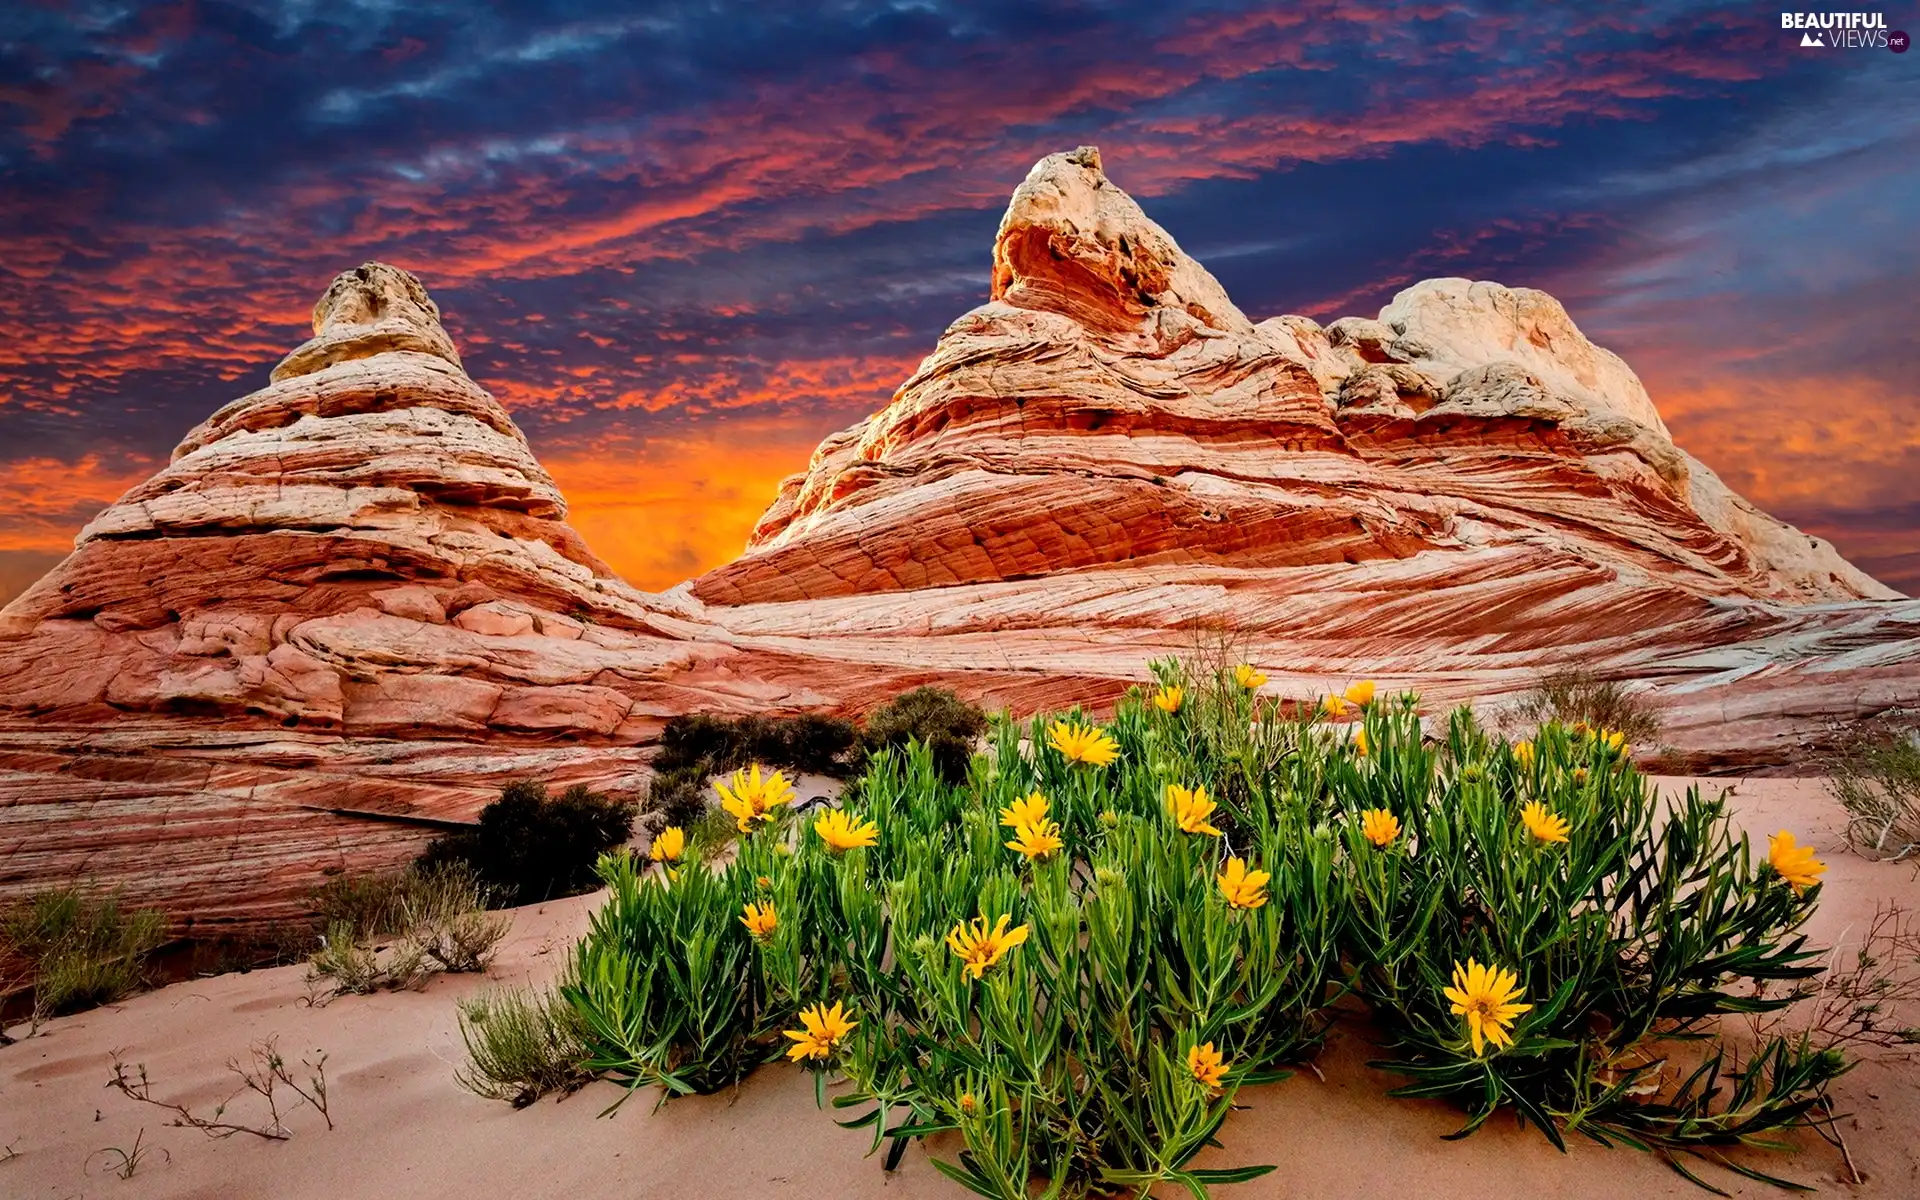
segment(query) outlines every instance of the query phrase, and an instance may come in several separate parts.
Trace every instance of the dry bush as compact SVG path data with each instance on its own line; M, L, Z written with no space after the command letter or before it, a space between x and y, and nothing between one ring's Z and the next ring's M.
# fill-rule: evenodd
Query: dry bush
M331 995L367 993L418 986L436 972L483 972L511 926L509 917L488 912L488 891L465 864L445 863L371 881L335 881L333 896L340 900L318 950L309 958L309 981L326 984ZM369 897L377 897L377 903L360 903Z
M1844 733L1838 749L1828 758L1829 788L1849 814L1848 840L1865 853L1876 858L1901 859L1920 849L1920 734L1895 727L1878 725Z
M106 1085L132 1099L173 1113L172 1126L198 1129L210 1138L223 1139L243 1132L268 1140L285 1140L293 1135L284 1122L282 1110L288 1091L294 1095L293 1107L310 1106L320 1113L329 1131L335 1126L330 1117L324 1052L300 1061L305 1073L304 1081L297 1079L277 1048L277 1038L271 1037L252 1045L248 1064L229 1059L228 1070L239 1077L240 1085L206 1117L195 1113L183 1103L156 1098L144 1063L130 1068L118 1051L111 1052L113 1074ZM246 1122L227 1119L226 1113L235 1100L248 1093L259 1097L265 1108L265 1118Z
M510 918L488 912L487 893L472 872L454 864L418 870L401 901L405 941L441 970L459 973L484 971L510 928Z
M1533 688L1519 699L1514 711L1520 722L1537 727L1553 721L1565 726L1580 725L1621 732L1629 743L1650 744L1663 729L1658 707L1649 697L1618 682L1604 679L1587 667L1567 667L1547 672L1538 677Z

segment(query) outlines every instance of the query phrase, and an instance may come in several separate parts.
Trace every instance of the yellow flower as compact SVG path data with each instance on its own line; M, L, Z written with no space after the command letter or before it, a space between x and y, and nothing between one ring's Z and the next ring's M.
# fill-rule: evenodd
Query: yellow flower
M1375 683L1369 679L1352 683L1344 692L1344 699L1352 704L1363 707L1371 703L1375 695L1376 689Z
M999 963L1009 950L1025 942L1029 934L1029 926L1023 925L1008 930L1010 916L1002 914L990 930L985 917L956 925L946 938L946 943L952 952L963 960L966 972L975 979L982 977L987 969Z
M1011 806L1000 809L999 816L1000 824L1016 828L1046 819L1049 811L1049 802L1040 792L1036 791L1027 796L1017 800Z
M1586 721L1577 721L1569 728L1576 736L1585 737L1589 735L1591 731L1591 727Z
M831 1057L841 1040L857 1026L857 1022L849 1020L840 1002L836 1002L831 1009L818 1003L800 1012L803 1029L783 1031L783 1036L794 1041L795 1045L788 1048L788 1057L795 1061L811 1058L824 1061Z
M1330 694L1323 697L1321 704L1322 711L1329 717L1337 717L1343 714L1349 706L1347 701L1339 695Z
M686 838L684 830L677 826L668 826L660 831L654 838L649 851L649 858L655 862L670 863L679 861L684 852Z
M1619 731L1603 730L1600 735L1601 739L1611 751L1622 751L1625 745L1625 734Z
M1219 1089L1227 1069L1222 1054L1209 1042L1196 1045L1189 1050L1186 1063L1193 1078L1211 1091Z
M1568 842L1569 825L1568 821L1554 813L1538 800L1527 803L1522 810L1522 819L1529 833L1540 842L1563 843Z
M972 1092L963 1092L959 1099L959 1107L962 1113L971 1115L977 1111L978 1107L977 1099Z
M1783 830L1769 838L1769 866L1798 893L1818 883L1819 877L1828 868L1816 858L1812 848L1798 845L1795 836L1790 832Z
M1248 871L1245 862L1237 857L1229 857L1225 864L1225 870L1216 878L1220 889L1230 906L1237 909L1257 909L1267 902L1266 886L1271 878L1270 873L1258 870Z
M772 889L773 882L769 876L761 875L756 877L756 884L759 889L765 891Z
M771 938L777 927L778 921L774 906L770 902L762 904L746 904L744 908L741 920L754 939L762 941Z
M736 770L731 778L731 788L726 784L716 785L723 809L736 818L736 825L740 832L748 833L771 819L771 807L788 803L793 799L793 787L782 771L776 769L763 778L760 764L753 763L750 776L746 770Z
M1257 690L1268 682L1268 676L1251 665L1243 663L1234 667L1234 677L1239 686L1250 691Z
M1016 839L1005 843L1007 847L1018 852L1030 860L1044 858L1061 849L1064 844L1060 834L1060 826L1055 822L1044 819L1016 826Z
M1073 724L1063 721L1054 721L1049 727L1048 743L1070 761L1100 768L1110 764L1118 757L1117 743L1103 730L1096 727Z
M1157 690L1151 698L1154 705L1162 711L1171 714L1179 711L1184 701L1184 689L1177 686L1166 686Z
M1515 973L1500 968L1483 966L1470 958L1464 966L1456 962L1453 972L1453 986L1443 988L1443 994L1451 1003L1451 1012L1466 1017L1475 1055L1484 1054L1484 1042L1491 1042L1497 1049L1512 1044L1510 1029L1517 1017L1531 1009L1533 1005L1514 1003L1521 993Z
M1179 828L1185 833L1221 836L1223 832L1211 824L1208 819L1218 804L1209 799L1203 785L1190 790L1180 786L1169 784L1167 790L1167 801L1169 809Z
M1523 768L1531 769L1535 762L1536 756L1534 744L1530 741L1521 741L1513 745L1513 753L1516 760Z
M1583 766L1575 768L1572 774L1573 779L1576 784L1583 784L1587 781L1589 773L1587 768Z
M1400 835L1401 827L1396 816L1387 809L1372 809L1361 812L1363 836L1375 846L1383 848L1393 842Z
M1353 743L1356 753L1360 757L1366 757L1369 752L1369 742L1364 729L1355 729L1353 739Z
M853 848L874 846L877 842L878 836L877 824L869 820L857 822L843 810L829 809L819 816L814 825L815 831L827 845L830 851L836 855Z

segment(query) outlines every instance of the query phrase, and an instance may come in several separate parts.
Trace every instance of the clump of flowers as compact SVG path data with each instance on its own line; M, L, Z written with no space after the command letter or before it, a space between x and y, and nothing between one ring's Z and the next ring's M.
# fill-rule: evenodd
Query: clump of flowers
M1228 1068L1221 1053L1211 1042L1197 1044L1190 1049L1187 1056L1188 1070L1195 1081L1211 1092L1220 1088Z
M770 939L777 930L778 922L776 912L772 902L758 904L750 903L744 906L741 922L756 941L764 941Z
M777 768L763 776L761 764L753 763L750 772L744 769L735 771L730 782L716 785L722 808L736 819L736 826L741 833L750 833L771 820L774 807L792 802L794 795L793 786L784 773Z
M1543 803L1536 800L1524 806L1521 814L1524 825L1530 835L1542 843L1566 843L1569 839L1570 826L1568 821L1554 813Z
M684 830L678 826L668 826L660 831L654 838L649 849L649 857L653 862L668 865L676 863L681 859L685 851L686 837Z

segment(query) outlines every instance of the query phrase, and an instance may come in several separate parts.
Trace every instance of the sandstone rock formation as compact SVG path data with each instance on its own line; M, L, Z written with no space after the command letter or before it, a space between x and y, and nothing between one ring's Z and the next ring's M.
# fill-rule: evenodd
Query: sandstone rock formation
M565 503L503 408L467 376L426 292L410 274L375 263L338 277L314 310L315 337L275 368L270 386L232 403L187 435L167 467L95 518L64 562L0 613L0 894L86 874L206 923L284 915L325 871L403 861L439 822L465 820L508 779L526 776L638 792L648 744L668 715L691 711L861 710L898 689L933 681L1014 709L1108 703L1156 658L1226 632L1288 692L1310 693L1361 675L1447 701L1497 702L1558 661L1649 684L1667 710L1665 764L1692 769L1789 763L1833 719L1920 702L1920 612L1815 540L1757 511L1674 445L1645 390L1622 360L1589 342L1551 296L1487 283L1434 279L1403 291L1377 318L1249 320L1211 276L1105 177L1096 150L1045 158L1015 193L994 246L992 298L955 322L883 410L821 443L808 470L786 481L740 559L663 595L642 594L616 579L565 523Z

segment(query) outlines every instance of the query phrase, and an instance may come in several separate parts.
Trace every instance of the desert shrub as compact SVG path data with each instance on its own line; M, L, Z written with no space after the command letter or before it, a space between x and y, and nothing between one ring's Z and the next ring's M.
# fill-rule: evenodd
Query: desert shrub
M672 718L662 732L661 747L652 765L660 772L699 766L707 776L743 768L756 762L803 772L839 776L847 774L859 731L848 721L819 714L805 714L789 718L751 716L732 718L700 714Z
M438 972L477 972L485 970L511 926L507 917L489 912L487 891L471 868L459 862L442 862L394 874L358 879L343 877L331 882L315 902L329 919L319 947L309 958L309 978L328 985L334 993L366 994L378 990L414 987Z
M1899 729L1876 729L1847 738L1829 760L1829 787L1849 814L1848 837L1853 844L1872 856L1898 860L1920 849L1920 735Z
M1468 1110L1467 1133L1508 1105L1559 1146L1564 1132L1656 1150L1685 1173L1677 1153L1722 1161L1721 1150L1806 1121L1845 1061L1796 1037L1777 1036L1742 1055L1717 1036L1720 1017L1785 1008L1807 993L1800 985L1821 970L1799 931L1814 911L1819 867L1788 841L1763 858L1731 830L1723 798L1693 790L1664 802L1606 738L1550 725L1517 747L1489 739L1464 711L1455 714L1444 748L1423 747L1417 715L1406 700L1370 708L1362 724L1369 754L1328 763L1354 892L1346 908L1353 981L1398 1057L1384 1066L1413 1080L1397 1094L1448 1097ZM1368 837L1362 813L1390 813L1397 835Z
M762 1061L779 1022L792 1012L797 982L781 978L755 950L741 922L743 907L760 895L756 880L772 869L770 850L763 843L744 846L731 864L717 871L695 859L678 868L669 886L661 873L642 875L642 861L630 854L607 855L599 868L610 895L576 950L571 977L560 990L579 1016L589 1072L609 1075L635 1089L652 1083L668 1094L710 1093L738 1081ZM783 935L788 957L799 958L791 930Z
M1657 706L1651 699L1615 681L1604 679L1588 668L1575 667L1552 670L1539 676L1531 690L1520 698L1514 712L1523 726L1536 727L1552 724L1620 732L1627 743L1649 743L1659 735L1662 725Z
M410 872L400 870L366 873L349 872L335 876L309 894L308 905L318 919L321 929L329 931L342 924L357 937L374 937L398 932L403 926L402 900L411 878Z
M635 806L597 793L583 785L574 785L554 799L539 782L521 781L506 786L500 799L482 809L476 827L437 838L420 860L423 867L459 862L470 867L495 903L506 907L591 891L595 885L594 864L601 855L625 843L632 834Z
M488 893L471 870L459 864L444 864L415 871L400 900L404 937L425 959L444 971L458 973L485 971L511 925L506 916L489 913Z
M645 806L646 812L659 814L662 826L693 827L708 810L709 778L713 773L703 764L658 770L650 782Z
M1465 1134L1505 1107L1560 1144L1569 1132L1659 1152L1672 1164L1826 1119L1825 1088L1846 1064L1835 1043L1766 1032L1745 1052L1721 1037L1720 1018L1781 1012L1805 996L1822 966L1800 932L1819 896L1817 860L1782 834L1763 857L1731 831L1723 801L1694 792L1663 803L1608 730L1550 725L1511 745L1455 713L1444 744L1423 737L1414 697L1376 697L1367 683L1313 702L1272 702L1252 667L1207 672L1161 662L1155 689L1133 691L1104 725L1079 714L990 723L984 748L954 781L924 739L878 749L842 807L799 816L781 804L744 818L734 859L648 864L625 854L602 861L611 896L579 948L564 996L580 1016L588 1070L673 1094L722 1088L782 1052L818 1073L851 1084L832 1101L894 1161L909 1139L949 1130L963 1149L939 1169L978 1195L1018 1200L1043 1181L1046 1195L1075 1197L1180 1186L1197 1196L1268 1168L1193 1168L1245 1092L1317 1050L1336 997L1351 990L1371 1010L1409 1095L1444 1097L1464 1109ZM1872 977L1842 1021L1886 990Z
M309 957L309 980L323 985L332 995L347 994L365 995L376 991L410 988L424 983L432 973L419 947L403 939L380 945L346 921L337 921L330 925L321 937L320 945Z
M860 743L863 756L871 756L885 749L903 750L914 739L927 746L942 779L952 784L965 780L977 740L987 727L986 715L977 707L963 701L950 690L925 685L905 693L867 715Z
M510 1102L515 1108L525 1107L547 1093L572 1091L591 1078L585 1068L586 1053L578 1013L555 991L498 988L459 1001L459 1025L469 1061L455 1072L457 1083L484 1098Z
M164 914L152 909L125 910L114 893L94 894L76 886L48 889L19 901L0 916L0 960L13 958L26 964L25 975L31 982L36 1017L68 1014L121 999L145 985L147 958L165 941L167 924Z

